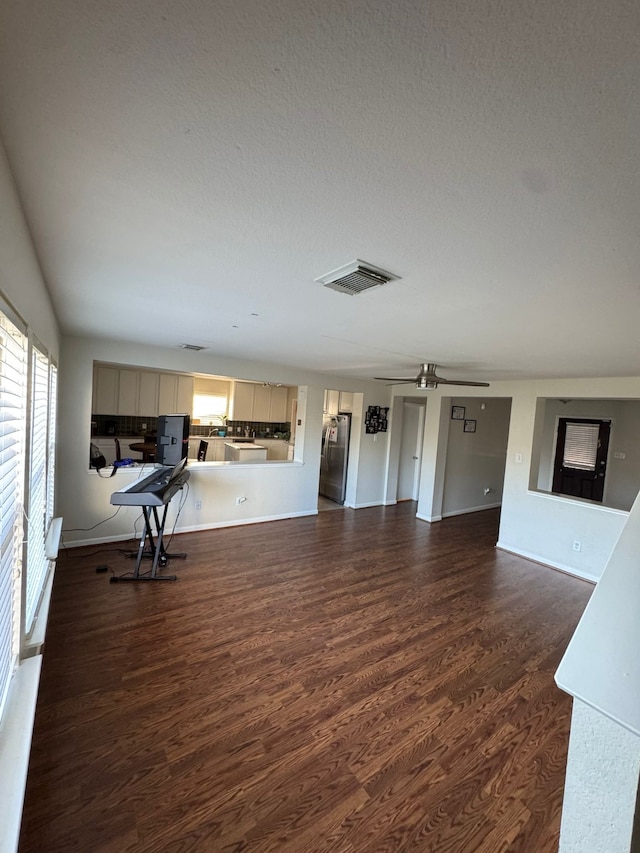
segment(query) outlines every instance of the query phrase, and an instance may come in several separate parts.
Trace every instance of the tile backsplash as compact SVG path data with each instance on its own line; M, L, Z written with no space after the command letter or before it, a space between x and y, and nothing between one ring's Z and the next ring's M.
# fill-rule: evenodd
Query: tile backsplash
M153 417L120 416L96 414L92 414L91 425L91 435L96 437L107 436L130 436L152 434L157 431L157 418ZM277 433L288 436L290 432L290 423L229 421L226 427L228 436L235 435L244 436L246 430L251 436L255 432L256 437L272 436ZM221 427L191 424L190 435L208 437Z

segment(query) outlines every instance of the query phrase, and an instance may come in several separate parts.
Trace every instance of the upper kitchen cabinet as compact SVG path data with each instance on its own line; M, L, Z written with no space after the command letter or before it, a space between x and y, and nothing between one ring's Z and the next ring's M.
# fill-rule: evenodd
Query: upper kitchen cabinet
M143 416L153 416L158 412L159 384L160 374L156 372L146 371L139 371L138 415Z
M323 409L325 413L332 415L337 415L339 410L339 402L340 392L336 390L325 390L324 395L324 404Z
M253 421L254 403L255 384L243 382L234 382L232 385L232 392L229 407L229 420Z
M271 388L269 416L268 421L283 423L289 421L290 417L288 410L288 386L277 386Z
M92 412L96 414L153 417L159 414L182 413L191 413L193 401L193 377L188 375L169 374L156 371L113 367L98 364L94 366L93 399Z
M116 368L99 365L94 365L92 412L100 414L117 414L118 408L119 370Z
M345 392L341 391L339 395L339 413L353 413L353 392Z
M340 413L351 413L353 410L353 393L334 390L325 390L324 395L324 413L332 415L336 415Z
M283 423L288 421L288 387L245 382L234 382L228 418L234 421L263 422L272 422Z
M162 373L159 376L158 414L186 413L191 414L193 405L194 379L189 375Z

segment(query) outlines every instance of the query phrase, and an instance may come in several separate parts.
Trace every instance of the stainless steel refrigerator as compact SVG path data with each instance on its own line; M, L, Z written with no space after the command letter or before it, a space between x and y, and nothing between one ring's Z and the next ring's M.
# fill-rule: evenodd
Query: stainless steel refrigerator
M322 442L319 490L320 495L341 504L344 504L345 497L350 427L350 415L325 415L323 419Z

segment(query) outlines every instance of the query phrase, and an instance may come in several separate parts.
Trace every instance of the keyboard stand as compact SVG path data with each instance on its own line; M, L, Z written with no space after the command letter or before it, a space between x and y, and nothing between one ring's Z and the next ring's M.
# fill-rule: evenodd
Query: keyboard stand
M144 530L140 540L135 569L131 576L111 576L111 582L158 581L176 581L177 577L173 575L157 575L158 566L165 567L170 559L183 559L187 558L187 553L170 553L165 550L163 541L164 529L169 503L163 506L162 519L158 515L158 508L154 506L142 506L144 521ZM140 575L140 569L143 559L152 559L152 568L149 574ZM151 511L155 522L156 535L154 540ZM149 547L147 549L147 538Z

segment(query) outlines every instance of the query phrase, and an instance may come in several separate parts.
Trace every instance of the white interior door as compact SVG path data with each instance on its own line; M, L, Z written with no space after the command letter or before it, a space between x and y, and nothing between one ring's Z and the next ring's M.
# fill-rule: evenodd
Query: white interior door
M398 475L397 500L417 500L419 491L420 468L423 437L425 410L424 405L405 401L403 405L403 415Z

